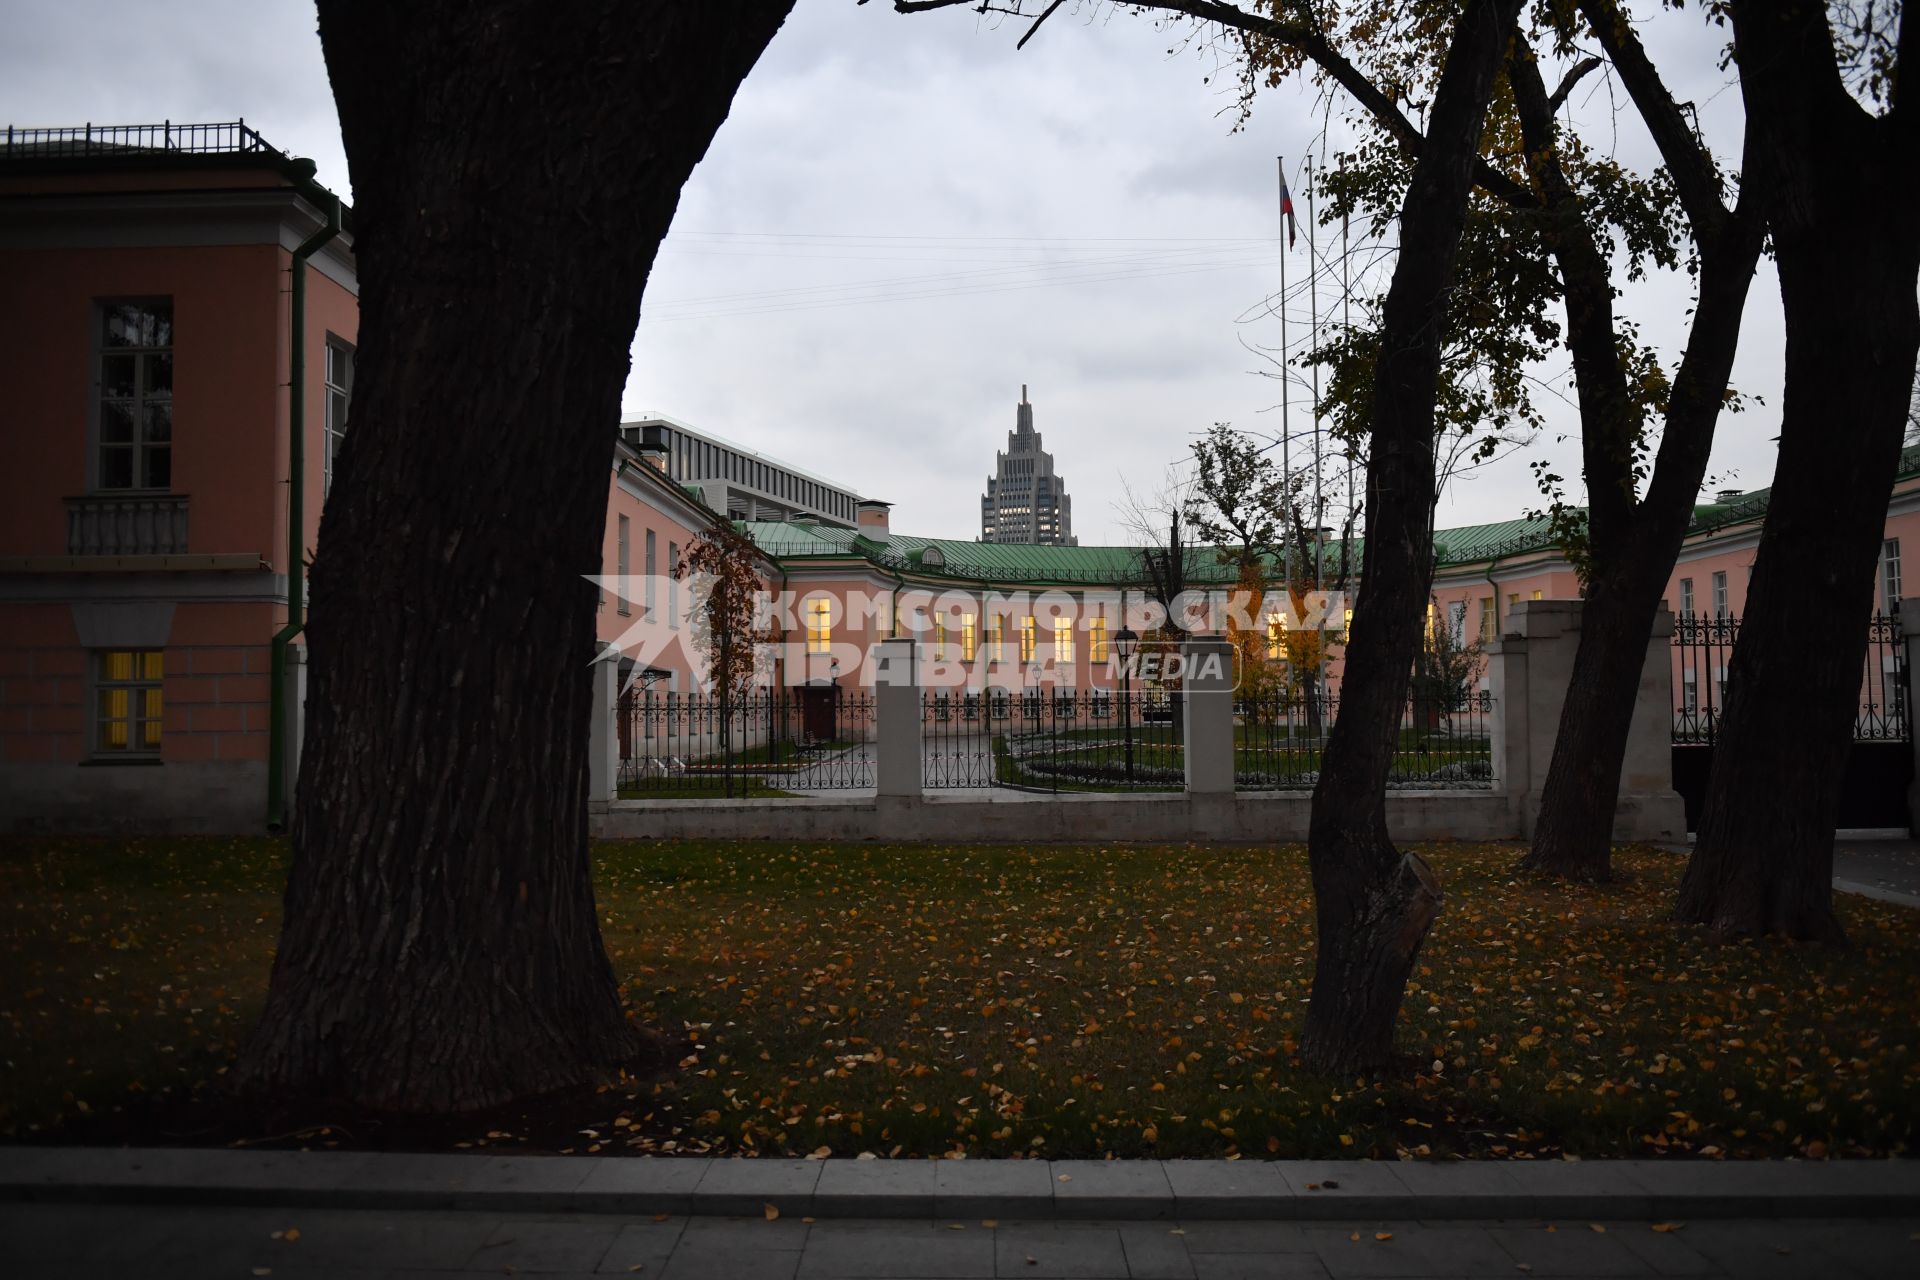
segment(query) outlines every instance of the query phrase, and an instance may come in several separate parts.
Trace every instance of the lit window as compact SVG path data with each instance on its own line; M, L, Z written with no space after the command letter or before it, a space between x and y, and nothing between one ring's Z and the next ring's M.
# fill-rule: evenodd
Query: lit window
M323 495L331 490L338 452L344 438L352 389L354 350L338 340L329 339L326 344L324 380L325 398L325 446L323 462Z
M976 616L969 613L961 616L961 661L972 662L976 655Z
M1270 612L1267 618L1266 643L1266 657L1271 660L1280 658L1284 655L1287 632L1287 622L1283 612Z
M990 662L999 662L1004 660L1004 644L1003 637L1004 621L1002 617L989 615L987 626L987 635L988 657Z
M943 661L946 656L947 630L945 619L941 616L935 620L935 635L934 658L938 661Z
M1543 599L1543 591L1540 589L1536 589L1531 592L1530 600L1538 601Z
M96 654L96 703L94 745L97 752L116 756L157 755L161 746L163 654L159 651L115 650Z
M1072 663L1075 656L1074 645L1073 622L1072 618L1056 617L1053 621L1053 660L1060 663Z
M1107 631L1107 623L1105 618L1097 617L1089 620L1089 660L1093 663L1106 663L1109 659L1109 639Z
M172 393L173 389L172 308L170 299L148 302L108 304L104 306L99 375L97 487L104 490L168 489L171 479Z
M808 599L806 609L807 653L812 654L825 654L831 651L831 600L825 596Z
M1019 650L1020 662L1030 663L1035 660L1037 649L1037 619L1029 614L1023 620L1020 627Z

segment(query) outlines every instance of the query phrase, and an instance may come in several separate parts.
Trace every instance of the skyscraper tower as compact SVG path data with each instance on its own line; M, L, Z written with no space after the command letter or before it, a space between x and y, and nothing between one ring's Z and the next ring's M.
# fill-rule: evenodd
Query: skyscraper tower
M1041 447L1041 435L1034 430L1032 407L1027 398L1027 387L1023 384L1021 400L1017 407L1016 428L1009 433L1007 450L996 454L996 473L988 479L986 491L981 501L981 542L1077 546L1071 531L1071 503L1062 478L1055 473L1053 456Z

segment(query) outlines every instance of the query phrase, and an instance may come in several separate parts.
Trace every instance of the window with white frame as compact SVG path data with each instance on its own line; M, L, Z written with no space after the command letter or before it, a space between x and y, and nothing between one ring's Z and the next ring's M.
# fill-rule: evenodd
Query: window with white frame
M831 632L832 602L830 598L822 596L809 599L806 603L806 644L808 654L827 654L831 652Z
M670 628L678 629L680 625L678 579L680 564L680 549L676 542L668 542L668 607Z
M103 303L99 363L96 486L102 490L168 489L171 483L171 459L173 372L173 311L171 299Z
M631 572L630 554L631 550L630 519L626 514L619 514L617 520L616 571L620 583L616 591L616 607L620 615L631 615L631 601L626 592L626 584Z
M1452 601L1448 607L1448 623L1451 642L1456 649L1465 646L1465 627L1467 608L1466 601Z
M1888 615L1896 613L1903 598L1901 575L1900 544L1898 538L1888 538L1883 541L1881 568L1883 608Z
M1689 666L1682 671L1682 688L1683 710L1688 713L1696 713L1699 708L1699 700L1697 671Z
M1057 617L1052 620L1053 635L1053 658L1056 663L1072 663L1075 658L1073 619L1065 617Z
M1694 615L1695 605L1694 585L1692 578L1681 578L1679 582L1680 608L1680 616L1684 619L1690 619Z
M1723 571L1715 571L1711 577L1712 601L1715 619L1726 619L1729 615L1729 603L1727 574Z
M654 621L657 601L656 584L657 562L656 532L649 528L644 534L644 609L646 618L650 621Z
M157 758L161 747L163 699L163 652L156 650L109 650L94 653L95 706L92 743L94 754L104 758Z
M325 393L325 444L323 464L323 494L329 492L335 473L337 456L345 434L353 382L354 349L338 339L329 337L326 344L324 383Z

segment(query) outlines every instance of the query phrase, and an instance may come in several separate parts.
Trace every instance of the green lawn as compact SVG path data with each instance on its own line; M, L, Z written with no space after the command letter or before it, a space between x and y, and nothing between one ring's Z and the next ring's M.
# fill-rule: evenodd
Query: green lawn
M604 1114L552 1144L573 1149L930 1154L1391 1156L1398 1153L1641 1155L1911 1154L1920 1107L1920 912L1850 897L1839 901L1853 947L1837 952L1787 945L1721 945L1664 920L1681 863L1651 850L1620 856L1621 884L1582 890L1512 876L1513 847L1434 846L1449 898L1407 996L1400 1038L1414 1068L1396 1079L1320 1081L1298 1068L1295 1045L1311 972L1313 919L1304 854L1294 847L927 847L609 843L595 847L605 940L635 1015L697 1039L683 1070L590 1099ZM1 1130L17 1132L123 1106L131 1093L209 1091L260 1003L274 939L285 846L267 840L16 840L0 845ZM526 1137L476 1121L473 1144L525 1147Z

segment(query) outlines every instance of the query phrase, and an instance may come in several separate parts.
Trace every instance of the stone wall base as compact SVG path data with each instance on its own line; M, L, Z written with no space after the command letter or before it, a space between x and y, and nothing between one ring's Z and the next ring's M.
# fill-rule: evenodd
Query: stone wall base
M590 831L599 838L1003 843L1110 841L1181 843L1192 841L1298 844L1307 838L1311 796L1292 793L1001 796L996 794L842 800L813 798L736 800L617 801L590 817ZM1397 841L1518 839L1521 835L1510 797L1494 791L1407 791L1388 794L1389 830Z
M267 765L263 760L132 765L81 765L70 763L10 763L0 767L0 832L102 834L259 834L264 830Z

